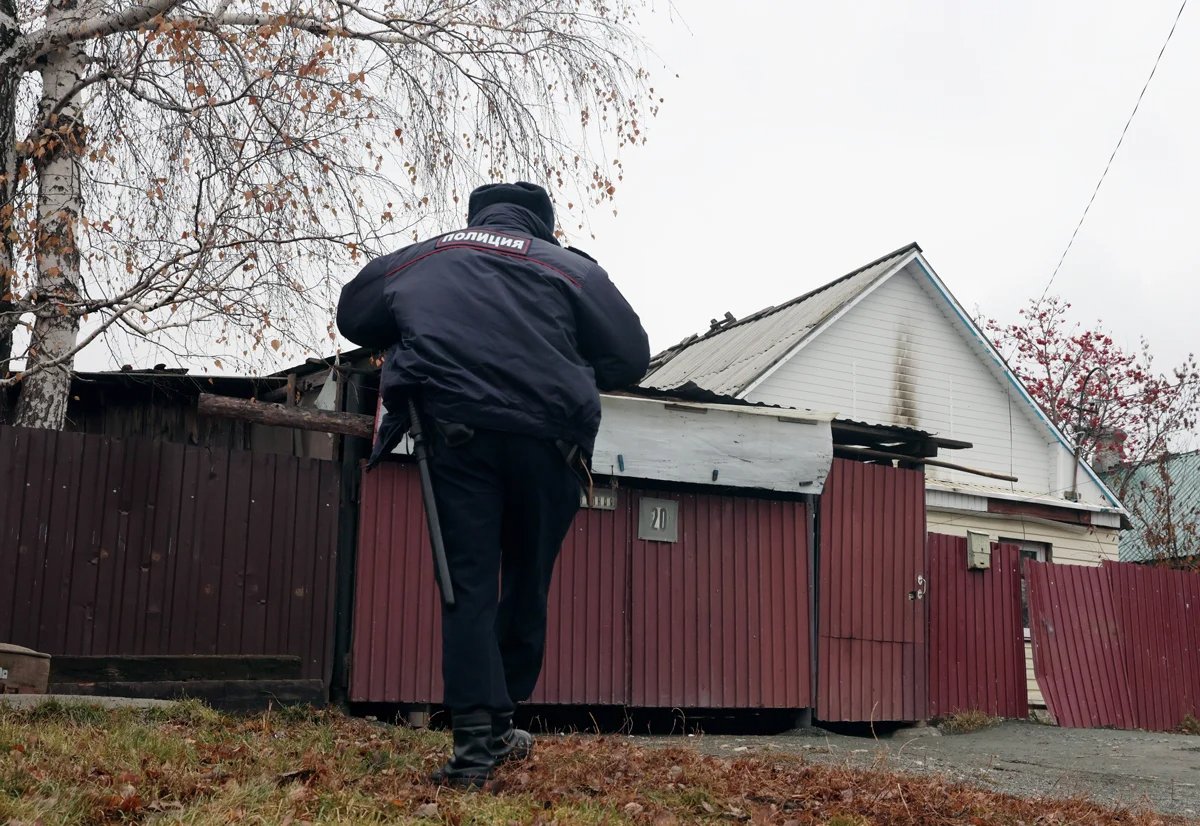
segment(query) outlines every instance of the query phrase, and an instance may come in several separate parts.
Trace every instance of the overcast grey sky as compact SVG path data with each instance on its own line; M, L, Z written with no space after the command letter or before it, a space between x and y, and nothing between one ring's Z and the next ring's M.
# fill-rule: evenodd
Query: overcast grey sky
M964 305L1006 318L1043 289L1111 152L1179 7L1179 0L1025 0L818 2L811 0L689 0L679 3L685 23L656 19L647 33L661 59L653 64L667 101L645 147L628 157L617 217L593 216L594 239L578 240L603 263L640 312L657 351L706 326L728 310L739 316L795 296L910 241L920 242L933 266ZM1183 17L1112 169L1054 286L1087 322L1100 317L1124 344L1147 335L1163 367L1195 348L1200 296L1194 227L1200 222L1200 162L1195 151L1200 115L1200 5L1191 4Z

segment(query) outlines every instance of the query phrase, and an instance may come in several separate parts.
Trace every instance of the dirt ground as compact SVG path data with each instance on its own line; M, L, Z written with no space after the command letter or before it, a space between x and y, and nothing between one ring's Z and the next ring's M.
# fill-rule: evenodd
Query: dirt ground
M776 750L800 754L815 762L870 766L878 763L890 770L915 774L936 773L993 790L1025 797L1083 797L1102 803L1200 818L1200 737L1125 731L1066 729L1023 722L1009 722L971 734L943 735L935 729L908 729L880 738L842 736L813 728L772 736L697 735L688 737L644 738L652 742L679 746L683 740L706 753L727 756Z

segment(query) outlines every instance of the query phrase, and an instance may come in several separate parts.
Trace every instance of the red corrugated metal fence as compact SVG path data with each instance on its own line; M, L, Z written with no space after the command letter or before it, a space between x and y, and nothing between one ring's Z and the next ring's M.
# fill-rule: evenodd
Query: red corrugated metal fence
M760 708L799 708L811 706L809 592L809 515L805 503L689 494L646 494L679 502L679 542L669 543L634 540L632 563L632 705L643 707Z
M351 661L350 699L377 702L426 702L441 695L440 611L418 477L415 466L385 463L362 476Z
M822 496L819 526L819 644L817 716L826 721L917 720L925 718L927 706L926 603L922 582L927 580L924 473L835 459Z
M1029 586L1031 636L1034 650L1035 673L1049 709L1062 726L1134 728L1125 661L1120 650L1116 613L1107 572L1102 568L1029 562L1026 567Z
M581 510L564 544L550 594L546 660L533 703L710 707L804 707L809 705L808 510L803 502L772 502L745 498L650 493L624 487L618 490L616 511ZM412 465L389 462L364 476L350 694L355 701L432 703L441 702L439 612L416 472ZM636 540L638 501L643 494L679 501L679 541L672 544Z
M630 520L627 491L619 492L617 511L581 510L564 542L549 597L545 667L530 702L617 705L628 703L629 661L628 617L628 581Z
M440 609L416 467L390 461L365 474L362 485L350 694L352 700L372 702L435 703L442 699ZM582 510L563 544L550 594L546 662L532 702L625 705L628 697L627 580L630 516L628 496L622 490L617 511Z
M1189 715L1200 715L1200 575L1111 562L1099 568L1036 563L1028 565L1035 672L1049 708L1061 725L1075 727L1110 727L1130 729L1173 730Z
M302 657L304 677L330 679L334 567L338 519L339 468L335 463L244 451L216 450L152 441L0 427L0 571L0 639L54 654L293 654Z
M1176 729L1188 713L1200 719L1200 574L1126 564L1107 563L1103 569L1108 575L1116 613L1134 720L1139 728L1164 731Z
M1021 611L1020 551L1014 546L993 543L989 569L973 570L967 568L967 539L960 537L933 534L929 535L929 716L934 718L960 711L980 711L1001 717L1022 719L1028 716L1028 706Z

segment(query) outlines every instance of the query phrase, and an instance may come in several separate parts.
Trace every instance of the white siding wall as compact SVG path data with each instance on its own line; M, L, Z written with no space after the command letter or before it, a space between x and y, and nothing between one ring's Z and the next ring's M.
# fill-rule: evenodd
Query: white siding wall
M982 347L970 338L960 322L946 314L952 312L915 264L889 279L801 349L748 395L752 401L833 411L841 417L877 423L896 423L971 442L975 447L945 457L965 465L1019 477L1012 490L1031 495L1060 495L1070 482L1069 472L1060 469L1060 460L1068 468L1073 459L1026 403L985 359ZM980 477L929 467L929 476L968 484L982 481ZM1086 501L1104 504L1099 492L1081 471L1078 482Z
M1105 559L1116 561L1118 557L1118 533L1117 529L1046 524L1017 518L975 513L962 513L930 509L927 516L928 532L965 537L968 530L987 532L994 539L1019 539L1050 544L1052 562L1093 566L1098 565ZM1031 645L1026 643L1026 670L1030 704L1044 707L1044 699L1035 680Z

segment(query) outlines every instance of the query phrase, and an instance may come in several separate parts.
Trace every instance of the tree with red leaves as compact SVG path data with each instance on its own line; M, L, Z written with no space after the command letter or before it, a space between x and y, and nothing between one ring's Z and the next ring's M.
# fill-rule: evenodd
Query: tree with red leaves
M1078 445L1085 460L1095 459L1098 452L1113 450L1123 462L1137 463L1156 458L1192 435L1200 418L1200 366L1193 354L1166 372L1157 372L1148 343L1143 339L1138 352L1125 351L1099 323L1091 330L1067 318L1071 305L1057 296L1032 301L1019 312L1019 321L1008 325L989 319L984 327L1008 363L1052 421Z
M1168 560L1199 553L1200 513L1181 507L1176 486L1165 469L1172 452L1194 436L1200 416L1200 368L1193 354L1166 371L1157 371L1149 345L1143 338L1137 351L1125 351L1099 323L1090 329L1069 318L1070 302L1054 296L1029 301L1016 323L1004 324L989 318L983 326L1013 370L1053 422L1078 445L1080 458L1111 470L1105 475L1117 496L1124 502L1150 556ZM1150 463L1161 466L1162 473L1135 473Z

